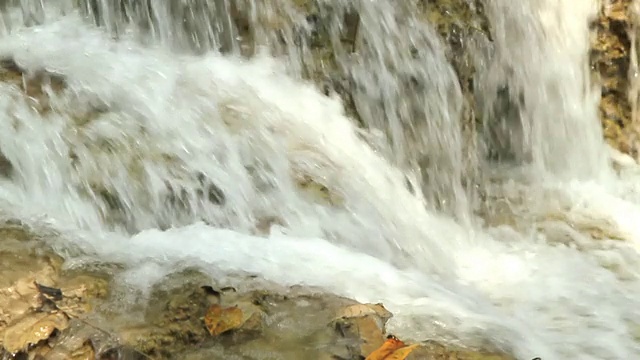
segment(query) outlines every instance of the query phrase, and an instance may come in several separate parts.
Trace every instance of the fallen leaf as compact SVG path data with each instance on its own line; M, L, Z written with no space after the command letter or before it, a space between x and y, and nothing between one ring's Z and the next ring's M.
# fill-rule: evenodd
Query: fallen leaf
M416 349L419 345L418 344L414 344L412 345L406 346L396 350L390 355L384 358L384 360L403 360L407 358L410 353Z
M405 343L400 340L396 337L392 335L389 335L383 345L368 356L367 356L365 360L384 360L395 351L401 348L405 347Z
M205 316L204 321L208 331L211 335L216 336L227 331L235 329L239 327L243 324L243 313L241 309L235 306L226 308L221 307L220 305L214 304L208 310Z
M55 329L64 330L68 325L68 319L63 313L55 312L56 313L44 314L39 313L25 317L13 325L7 328L5 332L3 346L9 352L14 354L30 345L46 339L52 334Z

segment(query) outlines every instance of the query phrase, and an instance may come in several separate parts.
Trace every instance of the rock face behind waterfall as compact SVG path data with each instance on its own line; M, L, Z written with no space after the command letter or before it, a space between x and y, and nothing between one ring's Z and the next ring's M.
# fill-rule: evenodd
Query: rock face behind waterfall
M198 28L198 21L188 6L199 6L201 16L215 17L214 12L221 10L230 15L228 19L218 20L217 48L225 52L238 52L246 56L254 56L258 47L268 45L275 54L292 53L304 42L307 49L289 57L300 57L298 74L313 81L327 93L337 93L343 99L347 113L364 126L356 98L357 86L346 70L343 61L346 52L356 52L359 44L360 15L343 0L332 4L319 0L270 0L261 5L249 0L215 1L215 6L197 2L173 6L168 10L177 18L183 19L173 26L185 27L185 31L205 33L210 30ZM600 115L606 139L616 148L637 157L640 131L634 117L638 94L636 52L635 48L637 11L629 0L604 1L592 25L592 46L590 57L595 82L602 85L602 98L600 104ZM461 119L467 138L482 131L486 132L483 138L490 156L507 157L513 156L516 145L509 138L513 136L514 125L504 130L494 124L484 124L474 93L475 57L479 48L491 43L491 30L481 0L416 0L422 19L436 29L446 47L446 55L456 74L463 97ZM140 28L152 28L154 19L148 18L152 12L153 2L148 2L146 12L137 1L121 0L118 22L135 22ZM506 107L503 97L517 98L518 94L507 96L497 95L497 118L517 118L517 105L508 100ZM83 0L80 4L99 25L105 23L99 0ZM254 11L256 5L271 9L263 14ZM205 50L211 47L200 43L192 46ZM423 84L412 83L417 92ZM333 16L335 12L341 12L344 16ZM342 22L336 23L336 18L343 18ZM107 11L118 11L115 7ZM510 93L506 87L504 93Z
M592 25L592 50L590 56L594 77L602 86L602 95L600 103L600 115L604 131L605 137L610 144L619 150L638 158L640 147L638 142L640 138L640 130L637 112L639 90L638 86L637 39L638 32L637 25L637 10L630 0L616 0L603 3Z

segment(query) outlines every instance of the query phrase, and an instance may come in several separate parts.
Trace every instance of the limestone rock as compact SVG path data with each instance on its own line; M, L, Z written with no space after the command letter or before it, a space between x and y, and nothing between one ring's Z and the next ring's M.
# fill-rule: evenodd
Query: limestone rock
M0 274L0 355L3 351L9 354L20 353L31 358L43 357L47 359L81 359L87 354L91 354L87 341L103 331L90 326L92 332L82 335L73 324L78 316L88 314L92 309L92 303L107 295L108 281L103 277L96 277L88 273L66 272L62 270L63 259L46 246L40 237L19 221L8 221L0 225ZM71 343L63 339L75 339Z
M635 16L631 0L615 0L602 3L597 17L592 24L591 49L590 58L593 74L602 86L602 92L599 111L606 140L615 148L638 159L640 129L637 124L637 120L633 118L635 103L632 99L637 98L637 84L629 79L633 78L632 44L631 40L635 31Z
M610 145L607 148L609 152L609 157L614 169L620 171L627 168L631 168L636 166L637 162L634 158L627 154L623 153Z
M304 287L280 288L252 276L240 282L244 286L240 290L217 283L201 272L192 269L169 275L152 288L150 296L135 304L121 303L122 295L116 290L106 274L84 272L78 269L64 272L61 266L62 260L42 245L37 236L19 223L0 225L0 238L4 246L0 254L0 269L3 275L0 285L0 343L5 355L18 352L31 358L61 359L109 358L175 358L196 359L244 357L251 358L267 353L282 359L350 359L366 357L385 341L385 325L392 315L382 304L360 304L352 300ZM409 358L418 359L430 356L436 359L501 360L510 358L488 353L467 351L428 343L415 351L421 358L412 354ZM237 309L239 321L226 331L212 335L207 329L206 314L212 306Z
M488 352L484 351L459 349L454 347L448 347L442 344L435 342L427 342L411 353L407 359L408 360L428 359L433 360L516 360L515 358L509 355L495 352Z
M62 259L51 252L40 254L33 247L35 236L23 227L6 224L0 226L0 241L4 245L0 251L0 300L0 332L4 330L7 325L12 323L38 309L43 305L36 283L50 285L55 285L58 280Z
M1 153L0 154L0 176L3 177L9 177L12 175L13 171L13 166L9 159L5 158L7 157Z
M33 345L48 338L56 329L61 331L67 328L68 324L68 318L63 312L54 312L49 314L33 313L24 317L4 330L4 338L1 345L10 353L14 354L22 350L26 350L29 345Z
M489 21L485 15L482 2L478 0L420 0L426 19L434 26L448 48L447 57L456 71L464 94L467 110L475 110L475 103L473 94L473 78L475 74L474 62L471 58L474 54L472 47L475 39L481 37L490 42L491 38ZM476 119L464 119L468 122Z

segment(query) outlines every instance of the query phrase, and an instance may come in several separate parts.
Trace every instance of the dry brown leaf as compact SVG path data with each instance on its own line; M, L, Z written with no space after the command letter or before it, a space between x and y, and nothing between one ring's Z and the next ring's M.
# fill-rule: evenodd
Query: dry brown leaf
M54 312L56 313L44 314L38 313L25 317L5 330L3 346L9 352L13 354L25 348L31 344L35 344L42 340L49 338L55 329L64 330L68 325L68 319L62 312Z
M0 266L0 292L0 333L4 330L7 324L11 324L31 311L42 306L42 300L34 282L50 284L55 284L58 277L58 272L63 260L50 256L38 256L24 252L19 249L10 249L4 252ZM0 235L5 235L7 229L0 225ZM10 239L15 235L10 233L6 236Z
M403 360L407 358L410 353L416 349L419 345L418 344L414 344L412 345L406 346L396 350L390 355L384 358L384 360Z
M383 345L368 356L367 356L365 360L383 360L393 353L397 350L401 348L405 347L405 343L400 340L396 337L392 335L389 335Z
M236 306L224 308L219 305L215 304L208 309L204 319L205 324L210 334L216 336L230 330L236 329L242 325L244 316L242 310Z

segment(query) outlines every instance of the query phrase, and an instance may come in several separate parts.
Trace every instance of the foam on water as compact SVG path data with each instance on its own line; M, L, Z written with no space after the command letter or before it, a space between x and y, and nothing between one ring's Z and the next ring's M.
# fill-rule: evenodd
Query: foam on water
M162 48L145 48L124 38L117 42L72 14L46 24L13 32L0 41L0 57L11 57L26 70L44 69L64 76L69 88L51 96L52 111L42 114L34 110L15 87L0 83L0 150L15 167L15 177L0 181L0 197L5 214L28 218L43 214L49 226L63 233L60 239L51 239L59 248L80 247L92 260L125 262L137 286L149 286L161 273L196 264L214 276L250 272L284 286L298 284L318 287L362 301L383 302L395 314L389 330L409 339L422 340L438 334L455 335L469 344L486 339L522 359L631 359L640 357L640 346L634 336L640 323L640 261L638 254L640 202L632 185L617 193L620 183L556 182L525 184L514 182L499 185L502 192L524 203L516 217L535 216L528 229L466 227L425 207L419 188L408 189L404 173L361 139L338 100L323 96L311 85L289 77L281 63L265 55L249 60L212 54L199 57L173 54ZM294 179L302 175L315 179L341 198L340 205L323 205L299 189ZM196 173L217 186L226 199L222 204L198 200L203 180ZM257 222L264 217L278 217L284 226L272 226L268 238L253 235ZM602 227L603 222L617 233L597 241L585 235L579 225ZM169 206L167 185L184 191L188 200L180 210ZM554 231L540 231L536 226L562 215ZM118 197L117 212L99 194L104 190ZM638 178L630 174L623 184L632 184ZM559 244L562 235L570 240Z

